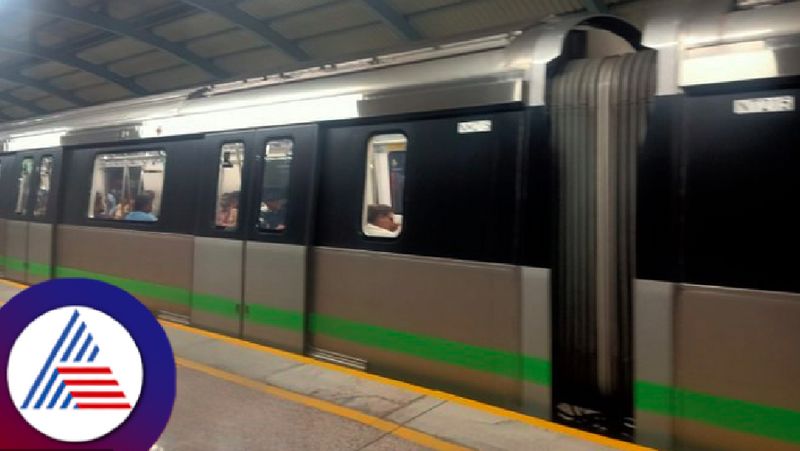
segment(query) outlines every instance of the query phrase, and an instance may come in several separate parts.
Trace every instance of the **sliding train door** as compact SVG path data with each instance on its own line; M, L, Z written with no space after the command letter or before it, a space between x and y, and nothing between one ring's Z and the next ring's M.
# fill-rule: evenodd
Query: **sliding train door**
M194 250L191 319L193 324L298 352L304 351L307 250L313 206L315 156L317 143L316 126L294 126L254 131L227 133L207 136L198 152L202 182L199 188Z
M52 278L52 267L58 179L58 170L61 160L61 151L57 149L42 150L17 153L9 170L5 170L6 175L10 174L16 178L12 191L10 213L4 225L4 258L6 270L5 277L19 282L32 284Z
M241 333L244 251L245 226L250 223L247 217L248 209L241 207L247 204L245 188L248 184L251 171L248 163L255 162L255 152L252 140L254 133L249 131L208 135L196 150L198 177L203 182L198 185L192 277L192 294L190 320L193 324L237 336Z
M243 326L242 333L245 338L295 352L303 352L305 348L306 306L308 271L308 250L314 218L316 182L317 125L307 125L269 129L256 132L254 139L254 156L250 168L251 174L248 199L247 236L244 253L243 314Z

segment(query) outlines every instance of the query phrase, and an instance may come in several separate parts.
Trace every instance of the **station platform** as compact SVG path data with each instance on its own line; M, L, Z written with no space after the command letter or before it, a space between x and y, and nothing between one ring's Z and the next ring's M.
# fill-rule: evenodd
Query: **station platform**
M177 365L178 385L177 399L169 425L152 451L193 450L389 450L396 451L429 449L444 450L599 450L608 449L643 450L647 448L570 428L554 423L445 393L343 367L168 321L161 321L173 347ZM0 279L0 306L26 286Z

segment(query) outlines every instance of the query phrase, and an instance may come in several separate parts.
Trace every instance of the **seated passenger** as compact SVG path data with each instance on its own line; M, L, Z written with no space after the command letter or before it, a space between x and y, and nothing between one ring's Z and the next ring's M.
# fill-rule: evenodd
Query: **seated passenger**
M259 220L259 225L262 230L280 231L286 229L286 203L287 201L283 195L282 190L275 188L265 189Z
M235 228L237 226L238 216L239 191L224 194L220 202L220 210L218 213L216 221L217 226L223 227L227 229Z
M369 205L367 209L367 224L364 225L363 231L367 236L382 237L397 237L400 232L400 226L394 222L394 213L392 207L385 205Z
M145 192L136 196L133 209L134 210L127 214L124 219L127 221L132 221L153 222L157 221L157 217L152 214L154 195L152 192Z
M96 218L100 218L104 216L106 212L105 205L103 200L103 196L100 192L96 192L95 195L93 209L93 215L92 217Z

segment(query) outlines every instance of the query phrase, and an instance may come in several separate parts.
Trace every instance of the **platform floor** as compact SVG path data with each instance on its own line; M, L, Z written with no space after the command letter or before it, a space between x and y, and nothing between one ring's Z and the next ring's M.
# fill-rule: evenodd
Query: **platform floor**
M476 449L487 450L563 450L646 449L641 447L595 435L443 393L317 361L297 355L170 322L161 322L172 343L178 369L178 392L174 411L167 429L153 450L344 450L397 451L431 449L454 450ZM23 286L0 280L0 305L17 293Z

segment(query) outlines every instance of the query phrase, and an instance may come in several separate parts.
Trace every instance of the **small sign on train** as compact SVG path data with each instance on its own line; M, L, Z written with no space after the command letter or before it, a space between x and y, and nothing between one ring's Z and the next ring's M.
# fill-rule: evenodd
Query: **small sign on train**
M735 114L748 114L757 113L776 112L795 111L795 100L794 96L778 96L774 97L755 98L734 100L733 105L733 110Z
M491 132L492 126L492 120L475 120L477 121L459 122L457 128L459 134L488 132Z

